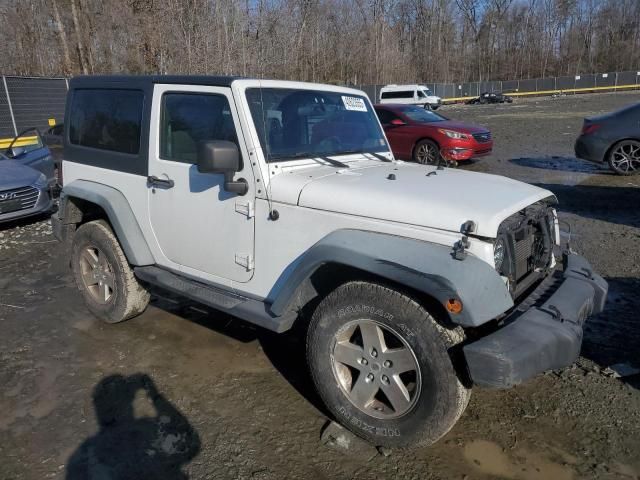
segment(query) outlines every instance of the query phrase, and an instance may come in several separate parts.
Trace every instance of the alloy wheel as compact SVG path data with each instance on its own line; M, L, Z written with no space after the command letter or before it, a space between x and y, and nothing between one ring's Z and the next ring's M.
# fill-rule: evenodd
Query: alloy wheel
M615 170L626 174L633 173L640 170L640 142L630 140L622 142L615 147L611 154L611 165Z
M104 253L94 246L88 246L81 252L79 260L82 279L85 287L95 301L101 304L107 304L112 297L115 291L115 280L114 271Z
M391 419L400 417L410 411L416 403L421 390L421 377L418 363L414 352L402 336L389 327L368 319L354 320L344 326L336 335L331 357L333 372L343 392L352 404L365 414L382 419Z
M418 146L416 152L416 158L420 164L431 165L435 164L439 153L437 149L433 144L429 143L425 143Z

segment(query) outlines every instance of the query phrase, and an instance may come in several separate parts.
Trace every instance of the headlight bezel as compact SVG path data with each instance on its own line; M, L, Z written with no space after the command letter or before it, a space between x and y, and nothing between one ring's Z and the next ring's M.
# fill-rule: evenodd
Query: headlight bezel
M48 186L48 182L47 178L45 174L41 173L37 180L34 182L33 186L40 189L45 188Z
M494 243L494 249L493 247L494 256L493 258L496 271L500 272L504 264L504 260L506 255L506 243L503 237L498 237Z

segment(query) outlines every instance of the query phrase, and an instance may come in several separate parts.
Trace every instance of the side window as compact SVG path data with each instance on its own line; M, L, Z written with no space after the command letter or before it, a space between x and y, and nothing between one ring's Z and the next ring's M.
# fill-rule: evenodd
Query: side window
M143 92L139 90L99 89L78 89L73 92L69 130L69 139L72 144L93 148L131 154L138 154L140 146L141 123L144 98Z
M228 100L224 95L191 93L165 93L162 98L160 134L160 155L162 159L192 164L196 163L197 144L201 141L220 140L226 140L238 144L235 127Z
M381 94L381 99L394 99L409 98L413 98L414 96L414 92L409 90L405 91L395 91L385 92Z
M379 109L381 110L376 110L376 112L380 120L381 124L386 125L390 124L392 120L398 118L396 115L386 110L385 110Z

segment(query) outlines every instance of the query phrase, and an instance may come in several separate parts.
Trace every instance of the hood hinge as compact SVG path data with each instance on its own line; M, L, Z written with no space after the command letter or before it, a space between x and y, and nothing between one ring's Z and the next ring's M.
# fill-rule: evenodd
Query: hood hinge
M254 258L252 254L235 254L235 263L243 267L248 271L250 271L254 269Z
M245 202L235 202L235 211L242 214L246 216L250 219L250 218L254 217L255 213L254 204L250 201Z

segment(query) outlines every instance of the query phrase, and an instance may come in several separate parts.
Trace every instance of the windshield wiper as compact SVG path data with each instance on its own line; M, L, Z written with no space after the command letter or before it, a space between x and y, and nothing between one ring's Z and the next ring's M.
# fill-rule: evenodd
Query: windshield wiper
M372 155L380 160L384 162L391 162L393 161L384 156L380 154L373 152L365 152Z

